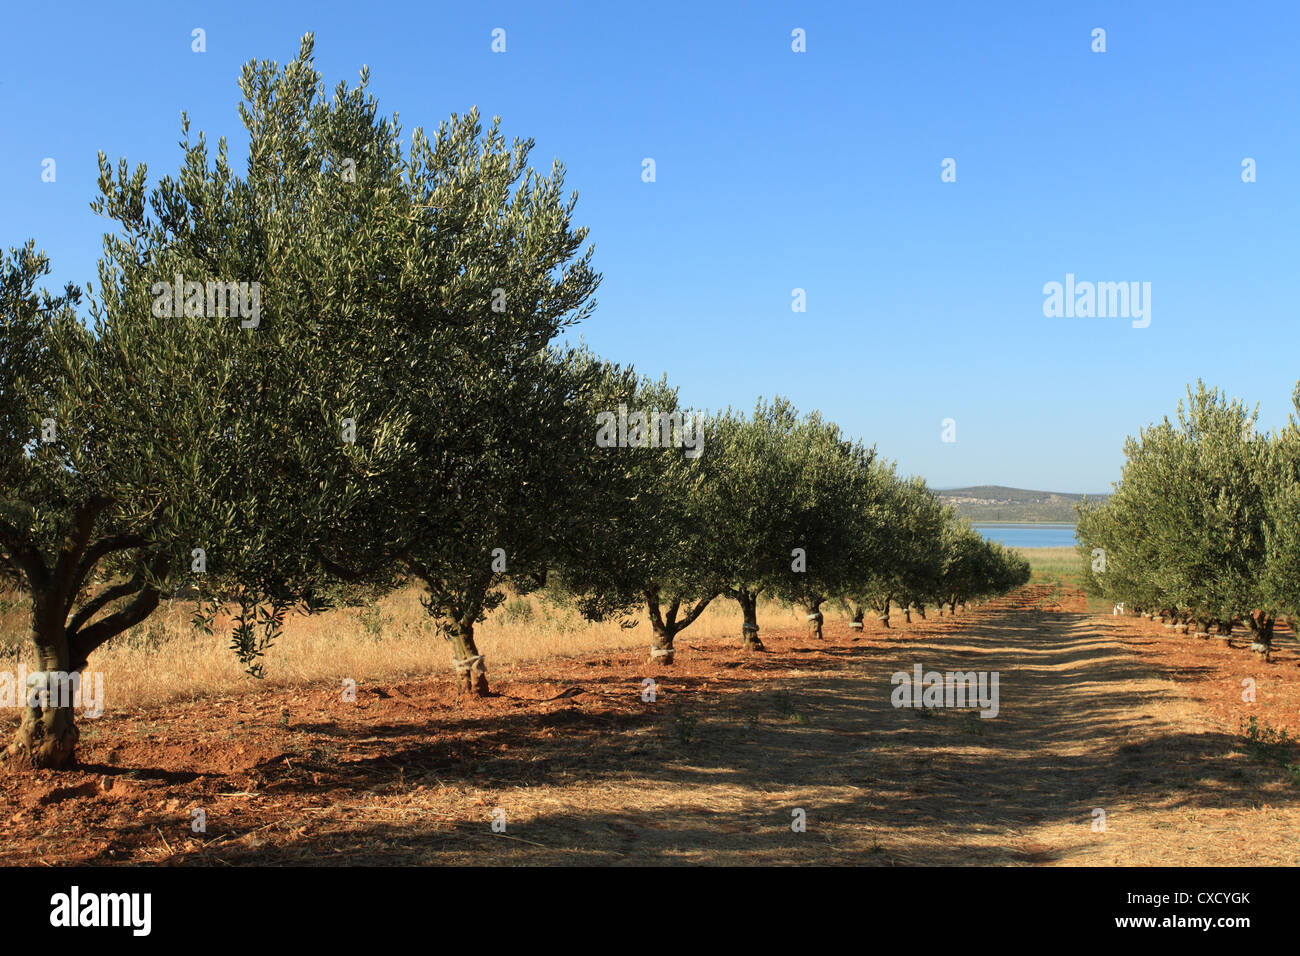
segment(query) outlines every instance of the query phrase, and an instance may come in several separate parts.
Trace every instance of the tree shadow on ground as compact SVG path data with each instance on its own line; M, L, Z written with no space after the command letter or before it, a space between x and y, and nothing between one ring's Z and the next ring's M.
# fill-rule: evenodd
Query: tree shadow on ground
M1027 610L1008 602L949 618L852 643L844 636L820 649L802 638L746 665L762 682L718 668L708 675L660 673L656 701L628 703L639 687L624 674L591 675L581 696L540 711L391 718L365 727L309 724L300 729L307 744L297 756L265 768L263 788L297 807L281 813L293 826L275 825L262 843L264 816L251 806L205 847L177 852L172 862L393 864L492 863L547 865L610 863L1030 864L1072 862L1105 837L1091 828L1097 808L1122 821L1131 807L1190 813L1257 806L1263 793L1276 810L1300 807L1300 791L1280 783L1276 768L1244 758L1237 735L1181 727L1182 700L1160 661L1121 649L1082 612ZM988 720L969 710L896 708L892 675L920 664L924 671L997 671L1000 711ZM373 794L381 820L368 820L360 808L303 820L322 801L339 803L344 794ZM491 829L492 810L504 812L505 833ZM807 816L806 832L790 829L799 810Z

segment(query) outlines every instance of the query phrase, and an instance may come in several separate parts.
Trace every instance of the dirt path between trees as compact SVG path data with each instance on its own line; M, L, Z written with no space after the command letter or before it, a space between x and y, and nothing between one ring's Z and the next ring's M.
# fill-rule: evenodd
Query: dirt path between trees
M1261 665L1243 650L1166 635L1150 624L1090 616L1079 596L1037 586L967 612L856 636L843 621L828 620L824 643L801 635L762 634L770 653L750 656L726 644L693 644L686 632L673 667L650 666L640 654L539 662L499 674L493 699L457 700L446 676L359 689L355 704L322 685L214 699L86 721L79 769L59 774L0 774L0 863L431 864L1256 865L1300 863L1300 789L1279 766L1244 753L1236 722L1248 713L1289 719L1294 732L1300 670L1293 652ZM986 720L969 710L894 708L892 673L925 670L998 672L1000 713ZM1244 677L1257 680L1259 703L1240 702ZM658 682L653 703L641 700L646 676ZM791 830L797 809L806 817L805 833Z

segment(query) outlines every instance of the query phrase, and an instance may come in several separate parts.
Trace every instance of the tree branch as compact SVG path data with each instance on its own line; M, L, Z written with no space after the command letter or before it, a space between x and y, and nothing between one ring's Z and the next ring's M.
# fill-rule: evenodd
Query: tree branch
M67 625L67 631L75 634L101 609L112 602L136 593L144 587L145 581L143 567L130 580L108 588L82 606Z
M59 590L55 595L55 604L66 614L79 588L72 587L75 567L78 571L99 515L112 503L110 498L98 494L76 508L72 520L72 525L65 539L53 572L54 585Z
M44 592L49 586L50 572L38 550L24 539L23 534L15 527L8 522L0 520L0 546L6 550L13 562L23 569L28 579L29 589L34 593Z
M73 574L66 601L66 607L69 611L86 580L99 562L109 554L119 551L143 547L147 542L147 537L137 534L122 534L103 539L89 546L84 553Z
M644 594L646 599L648 610L652 625L656 626L661 629L665 629L658 597L658 591L657 587L650 587L645 589Z
M77 670L85 666L89 656L93 651L116 635L146 619L157 608L160 598L160 592L152 587L144 587L126 607L75 633L68 633L68 644L72 670ZM155 577L161 577L167 568L165 558L158 556L148 570Z
M694 606L683 620L681 628L683 629L693 623L712 601L715 596L711 595L703 598Z

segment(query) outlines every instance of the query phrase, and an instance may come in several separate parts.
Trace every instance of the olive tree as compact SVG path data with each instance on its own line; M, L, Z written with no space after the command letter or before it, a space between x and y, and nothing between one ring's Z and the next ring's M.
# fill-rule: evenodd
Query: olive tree
M464 456L437 476L441 484L416 484L414 494L441 493L449 506L428 512L438 520L413 515L403 532L412 538L398 556L401 565L426 591L425 606L452 647L459 687L480 697L488 693L485 661L474 640L475 625L505 599L507 585L520 594L545 584L547 572L571 546L585 511L585 442L591 439L587 410L600 381L598 365L580 352L552 350L519 367L490 374L486 369L471 381L480 404L468 403L460 407L474 439L456 448ZM435 478L434 471L422 472L417 462L415 473Z
M310 601L317 578L293 541L302 539L310 509L300 488L276 468L276 397L292 389L298 373L276 362L252 329L240 329L239 320L190 315L159 317L151 309L150 272L181 266L178 256L150 257L127 239L108 237L100 271L102 289L85 324L71 311L72 299L35 295L32 284L48 267L30 248L6 258L1 270L0 391L6 450L0 469L0 567L30 597L32 648L37 667L19 728L6 753L15 763L38 767L66 767L73 759L78 736L68 692L96 649L153 614L162 596L187 583L208 599L209 616L220 594L237 601L234 648L251 669L292 605ZM139 200L142 177L131 177L125 189ZM144 222L141 202L124 232ZM260 403L263 415L248 414L253 402ZM152 228L167 229L165 212Z
M357 87L339 83L329 95L314 67L310 34L291 63L251 62L242 70L240 115L251 139L247 174L234 174L222 139L215 162L209 164L203 140L189 147L179 183L160 190L162 203L177 222L166 234L145 236L145 257L176 259L199 278L227 275L261 280L263 302L256 357L235 356L217 366L247 386L241 423L276 440L272 461L248 471L253 481L274 481L297 490L300 513L285 550L311 572L380 591L414 580L424 586L426 607L451 645L462 687L486 694L485 664L474 643L474 626L500 600L505 582L523 590L544 577L546 553L555 546L554 514L576 514L580 413L596 375L589 361L548 347L557 334L590 313L596 283L583 230L571 224L577 195L565 196L563 167L538 175L528 164L532 141L505 141L497 120L485 131L476 111L444 120L432 137L417 127L404 145L400 126L380 113L364 68ZM275 498L259 489L247 508L249 530L274 526ZM268 396L266 387L289 375L294 387Z
M416 582L425 590L425 606L451 646L459 686L476 695L487 694L486 663L474 640L475 625L504 598L506 584L521 592L539 584L580 514L585 447L591 436L585 412L601 379L598 363L572 349L552 349L552 339L590 314L599 277L591 268L585 230L572 224L577 194L565 196L562 165L543 177L528 165L532 141L506 142L497 120L485 131L475 110L442 123L432 138L416 128L405 152L386 125L381 148L367 151L377 168L357 166L355 186L396 196L403 215L373 266L374 252L358 266L376 282L376 309L390 317L366 341L377 357L339 384L329 375L313 389L367 434L369 443L393 450L372 468L333 457L324 463L337 499L319 558L338 578L385 583ZM307 461L320 446L315 441L302 450Z
M1268 473L1271 479L1267 488L1265 534L1266 552L1262 585L1267 603L1288 614L1294 629L1300 610L1300 384L1292 394L1294 409L1285 428L1279 432L1271 446Z
M945 525L940 541L942 557L936 591L941 614L945 603L951 613L955 613L958 606L975 597L990 586L996 559L989 543L964 520L951 520Z
M742 647L757 651L765 649L758 635L757 606L759 597L807 561L807 545L799 529L799 477L802 465L794 436L799 424L798 414L789 402L779 397L769 403L760 401L749 418L729 411L711 418L706 427L710 448L701 460L707 473L701 482L703 520L715 547L713 566L722 582L721 594L737 602L742 612Z
M795 489L793 497L783 506L791 510L793 537L789 540L801 552L787 565L778 565L773 584L774 594L806 611L810 636L821 639L824 620L822 605L833 598L841 598L882 562L888 534L885 505L890 475L876 461L875 450L844 437L836 426L812 412L792 430L787 451L794 465Z
M622 618L644 606L651 626L650 662L667 665L675 662L675 636L696 621L724 586L717 569L717 543L702 511L706 483L715 474L700 459L717 453L700 413L679 405L677 390L662 380L639 379L630 369L610 367L597 405L591 409L592 437L588 444L591 468L582 502L583 527L589 532L561 554L559 571L587 619Z
M900 478L891 469L884 508L888 527L883 554L878 562L869 567L854 589L855 609L872 608L883 627L890 628L892 606L901 604L910 623L910 606L915 602L930 600L937 587L942 567L941 537L948 513L920 478Z
M1276 443L1255 432L1255 412L1200 381L1179 404L1176 424L1166 419L1125 442L1126 459L1120 482L1104 508L1081 510L1079 534L1085 559L1092 555L1089 572L1108 597L1181 620L1195 620L1204 632L1214 621L1227 628L1235 618L1244 618L1253 633L1252 650L1267 655L1278 613L1277 592L1268 573L1271 533L1278 510L1272 500L1278 484Z

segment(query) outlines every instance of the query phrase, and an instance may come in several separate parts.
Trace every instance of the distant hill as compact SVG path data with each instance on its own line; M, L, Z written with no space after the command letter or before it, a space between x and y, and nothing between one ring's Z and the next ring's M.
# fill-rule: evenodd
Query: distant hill
M1072 523L1076 520L1075 505L1084 498L1085 494L1038 491L991 485L947 489L936 489L935 494L944 502L953 506L959 515L980 522L1002 521L1017 522L1057 522ZM1089 500L1104 501L1108 494L1087 494Z

